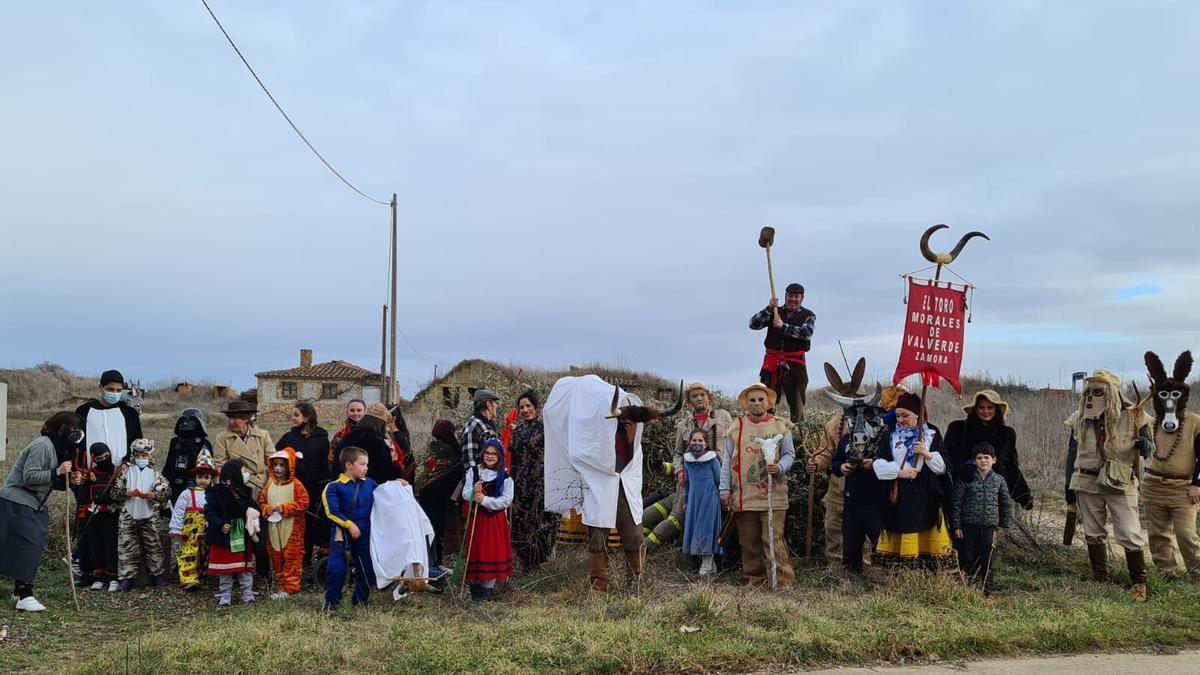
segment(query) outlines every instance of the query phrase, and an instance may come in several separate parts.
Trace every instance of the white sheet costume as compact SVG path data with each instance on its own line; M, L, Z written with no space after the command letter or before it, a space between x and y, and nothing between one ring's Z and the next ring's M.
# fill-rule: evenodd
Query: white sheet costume
M424 578L428 570L428 550L434 536L434 530L429 520L415 498L411 485L403 485L398 481L388 481L379 485L374 492L374 502L370 518L371 525L370 554L376 577L377 586L382 589L392 582L406 578ZM413 585L421 588L425 587L422 583Z

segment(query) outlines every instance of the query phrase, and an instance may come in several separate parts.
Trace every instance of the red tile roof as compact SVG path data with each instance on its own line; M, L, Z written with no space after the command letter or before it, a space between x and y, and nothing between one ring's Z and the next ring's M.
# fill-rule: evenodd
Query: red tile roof
M348 362L340 360L335 360L329 362L316 364L306 367L299 367L281 370L267 371L256 373L256 377L263 378L282 378L336 380L349 380L366 384L379 384L382 380L381 376L377 373Z

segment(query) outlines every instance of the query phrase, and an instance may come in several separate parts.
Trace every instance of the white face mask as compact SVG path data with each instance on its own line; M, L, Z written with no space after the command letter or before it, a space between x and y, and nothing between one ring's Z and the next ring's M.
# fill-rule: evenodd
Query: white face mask
M148 467L149 463L149 459L139 458L134 460L135 465L140 469L144 469Z
M242 473L243 481L245 484L249 484L253 475L252 473L243 470Z

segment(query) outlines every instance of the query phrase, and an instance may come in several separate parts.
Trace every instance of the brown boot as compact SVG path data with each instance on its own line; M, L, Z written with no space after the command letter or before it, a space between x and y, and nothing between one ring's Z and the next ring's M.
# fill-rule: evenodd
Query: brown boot
M591 589L597 592L607 592L608 586L607 563L607 552L589 552L589 578Z
M1098 582L1106 582L1108 578L1108 571L1107 544L1102 543L1098 544L1088 544L1088 553L1093 575L1093 579Z
M1145 562L1145 556L1142 550L1133 551L1125 550L1126 558L1132 584L1129 594L1131 599L1137 603L1143 603L1147 601L1147 587L1146 583L1148 574Z
M636 551L625 551L628 573L631 578L636 578L640 577L644 569L647 550L645 546Z

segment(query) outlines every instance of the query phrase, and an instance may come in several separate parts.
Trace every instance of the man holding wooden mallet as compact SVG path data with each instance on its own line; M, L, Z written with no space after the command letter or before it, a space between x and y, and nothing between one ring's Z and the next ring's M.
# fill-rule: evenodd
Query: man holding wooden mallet
M800 283L790 283L785 290L785 304L780 308L776 297L772 297L767 307L761 310L750 319L749 326L752 330L768 329L764 342L765 354L760 373L761 382L775 391L779 399L786 398L792 422L799 422L803 415L808 381L805 353L810 350L815 324L815 314L803 306L804 288Z

